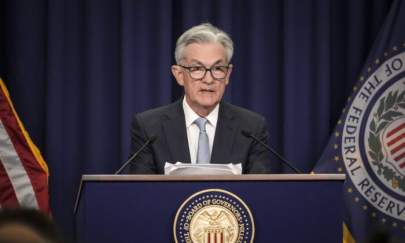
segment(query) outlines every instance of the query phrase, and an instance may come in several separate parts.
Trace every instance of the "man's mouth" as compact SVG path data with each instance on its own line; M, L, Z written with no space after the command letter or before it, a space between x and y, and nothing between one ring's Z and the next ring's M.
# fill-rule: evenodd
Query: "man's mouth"
M200 92L207 92L211 93L216 92L212 89L200 89Z

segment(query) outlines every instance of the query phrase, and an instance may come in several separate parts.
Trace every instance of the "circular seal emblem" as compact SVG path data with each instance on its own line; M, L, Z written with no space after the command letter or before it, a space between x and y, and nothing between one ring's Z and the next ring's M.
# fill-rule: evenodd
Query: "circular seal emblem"
M247 206L239 197L232 193L221 189L207 189L196 193L191 196L182 204L178 210L175 218L173 228L175 243L205 243L210 242L215 243L253 242L255 230L252 214Z
M399 221L405 222L405 52L401 52L382 63L370 74L356 94L347 112L342 133L341 152L348 175L359 193L377 210Z

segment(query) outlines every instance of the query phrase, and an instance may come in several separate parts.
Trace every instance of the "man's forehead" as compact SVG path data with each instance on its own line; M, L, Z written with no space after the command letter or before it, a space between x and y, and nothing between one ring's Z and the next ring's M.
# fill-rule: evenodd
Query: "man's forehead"
M188 60L186 61L190 64L195 64L207 66L210 66L218 64L226 64L226 61L225 60L221 58L221 59L211 61L207 61L195 59Z
M183 59L190 63L200 64L204 64L208 65L220 63L226 63L226 52L224 47L219 43L193 43L185 47Z

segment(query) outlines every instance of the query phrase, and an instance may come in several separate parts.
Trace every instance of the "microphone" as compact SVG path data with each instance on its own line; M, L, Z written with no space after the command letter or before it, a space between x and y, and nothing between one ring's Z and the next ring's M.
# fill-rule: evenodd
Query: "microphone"
M115 175L120 174L125 167L135 158L139 155L139 153L143 151L146 146L152 143L156 140L157 137L156 136L152 136L134 153L115 173L114 173Z
M284 158L273 149L270 147L265 143L256 137L251 133L245 130L242 130L241 133L245 136L249 138L251 138L257 142L258 142L268 150L275 155L284 163L291 169L295 171L296 173L300 174L304 173L292 165Z

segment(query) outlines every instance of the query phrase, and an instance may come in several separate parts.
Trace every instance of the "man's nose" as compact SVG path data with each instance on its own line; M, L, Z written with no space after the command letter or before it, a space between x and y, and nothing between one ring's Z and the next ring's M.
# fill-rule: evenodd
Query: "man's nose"
M205 83L213 83L215 80L212 74L211 70L207 70L206 74L203 79L202 81Z

